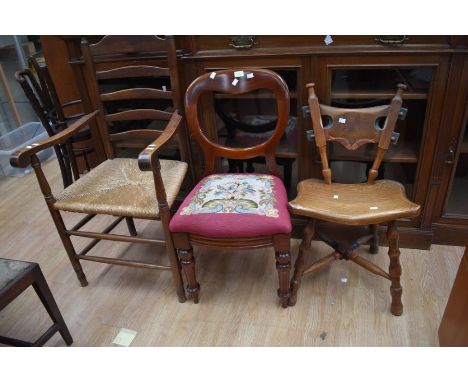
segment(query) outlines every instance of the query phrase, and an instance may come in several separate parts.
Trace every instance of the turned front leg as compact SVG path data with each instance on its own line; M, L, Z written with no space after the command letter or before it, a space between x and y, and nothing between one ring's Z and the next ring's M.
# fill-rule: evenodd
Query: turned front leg
M178 248L177 251L181 264L187 279L187 288L188 298L193 298L194 303L199 303L199 295L200 287L196 279L195 266L195 259L193 255L193 250L191 246L189 249L182 249Z
M275 252L276 258L276 268L278 273L279 283L278 295L281 300L282 307L285 308L288 306L288 302L290 294L289 283L291 263L290 260L290 236L286 234L276 234L273 238Z
M390 259L389 273L391 277L391 285L390 289L392 298L391 311L393 315L400 316L403 312L403 307L401 299L402 293L402 288L400 282L401 271L402 273L401 266L399 261L400 253L398 243L399 237L395 221L393 221L388 223L387 235L389 246L389 250L388 252Z
M297 293L301 285L302 278L304 271L304 252L309 249L315 232L315 220L309 220L307 225L304 231L304 236L302 241L299 247L299 252L294 267L294 273L293 277L291 281L290 292L290 296L288 304L290 306L295 306L297 299Z
M288 301L290 296L289 283L290 269L291 265L290 258L290 252L276 252L276 267L278 272L279 282L278 296L280 297L282 303L282 307L285 308L288 306Z
M54 208L55 200L50 187L42 170L40 162L36 156L33 156L32 161L32 165L38 180L40 187L54 223L73 268L82 287L84 287L88 285L86 278L69 235L66 231L67 231L60 212Z

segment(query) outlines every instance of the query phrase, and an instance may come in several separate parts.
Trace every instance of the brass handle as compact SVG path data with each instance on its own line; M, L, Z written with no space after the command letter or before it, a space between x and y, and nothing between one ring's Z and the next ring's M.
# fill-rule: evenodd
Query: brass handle
M448 164L453 164L455 160L455 150L453 148L449 148L449 150L446 159L445 163Z
M380 35L379 37L374 40L377 41L385 45L398 45L402 44L409 39L406 35Z
M255 40L255 36L235 36L231 38L231 43L228 45L236 49L250 49L256 44L257 44Z
M452 139L446 158L445 163L448 164L453 164L455 161L456 153L457 141L456 139Z

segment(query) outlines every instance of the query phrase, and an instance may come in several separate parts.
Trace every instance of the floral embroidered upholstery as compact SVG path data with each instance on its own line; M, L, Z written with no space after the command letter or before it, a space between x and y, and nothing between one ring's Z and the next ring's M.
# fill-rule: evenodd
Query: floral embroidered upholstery
M197 191L195 195L191 200L190 204L181 211L181 215L187 215L203 213L250 213L278 218L278 210L274 208L275 196L273 190L274 180L272 176L266 175L245 175L229 174L227 175L213 175L206 178L203 184Z
M282 233L290 233L291 229L290 217L287 208L287 195L281 180L275 176L259 174L215 174L203 179L186 198L172 219L170 226L171 232L184 232L213 237L249 237Z

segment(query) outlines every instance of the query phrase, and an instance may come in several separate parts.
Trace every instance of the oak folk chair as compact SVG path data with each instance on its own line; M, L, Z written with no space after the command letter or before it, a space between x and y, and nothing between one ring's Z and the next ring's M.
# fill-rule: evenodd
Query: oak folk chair
M401 267L399 261L398 233L395 221L400 218L415 218L419 213L421 207L407 199L403 185L391 180L376 180L379 167L389 146L402 105L401 95L406 85L399 84L396 94L389 105L352 109L344 109L319 104L314 89L314 84L308 84L308 100L312 122L315 142L319 152L322 165L323 180L315 179L308 179L298 183L298 196L288 204L291 214L308 218L307 224L294 268L289 305L294 306L303 275L317 271L335 260L350 260L371 272L391 281L390 293L392 298L391 311L393 315L402 315L403 307L401 300L402 288L400 283ZM333 183L331 170L328 163L327 146L328 140L342 145L349 150L355 150L365 144L376 144L376 155L368 174L367 183L349 184ZM349 245L341 244L315 230L316 220L348 225L365 225L370 227L370 234L353 241ZM370 253L378 253L378 224L387 223L387 235L389 246L390 267L388 273L368 260L356 254L355 250L362 244L370 243ZM333 248L333 252L305 268L304 252L309 249L314 235Z
M243 71L227 70L204 74L192 82L185 95L185 109L188 126L192 134L203 150L205 161L205 175L185 199L171 220L170 227L180 260L187 278L187 293L198 304L200 287L197 281L192 245L216 248L237 249L248 249L266 247L274 247L279 278L278 294L282 302L282 307L287 307L289 295L290 247L291 222L287 207L287 195L283 184L278 175L278 169L275 159L275 150L288 122L289 110L289 94L286 82L277 74L269 70L259 69L251 69ZM251 147L241 148L226 147L212 141L204 134L199 121L199 97L206 94L221 93L238 95L250 92L257 89L269 89L275 94L278 117L275 130L271 137L263 143ZM264 155L269 174L216 173L216 157L241 160L253 158Z
M171 271L175 282L179 301L184 303L185 297L180 265L169 233L170 209L176 198L187 171L187 163L181 161L160 159L159 155L165 147L177 140L182 119L177 110L170 112L154 108L130 109L109 113L104 106L104 102L144 99L149 100L172 96L172 92L138 87L102 94L93 98L95 111L86 115L49 139L21 150L11 160L11 164L22 167L32 164L53 220L73 267L82 286L88 284L80 262L82 260ZM53 195L35 153L48 147L66 142L90 123L93 118L97 118L101 143L105 149L106 160L80 178L57 195ZM134 44L123 36L107 36L94 45L83 44L83 53L86 71L97 78L120 79L166 76L174 76L171 69L148 65L126 65L106 70L95 70L93 56L102 52L108 54L114 51L130 55L138 49L146 51L166 50L171 41L154 36L139 37ZM164 265L118 258L86 255L100 240L107 240L146 244L159 244L165 246L170 265ZM111 134L107 129L108 122L118 120L131 121L149 120L164 121L164 130L137 129ZM161 221L165 240L138 237L134 222L134 218ZM118 217L102 233L79 230L92 219L100 214ZM113 148L117 145L143 149L137 158L116 158ZM86 215L70 229L65 227L61 211ZM71 235L93 239L88 245L77 253L70 239ZM126 221L130 235L119 235L110 233L122 220Z

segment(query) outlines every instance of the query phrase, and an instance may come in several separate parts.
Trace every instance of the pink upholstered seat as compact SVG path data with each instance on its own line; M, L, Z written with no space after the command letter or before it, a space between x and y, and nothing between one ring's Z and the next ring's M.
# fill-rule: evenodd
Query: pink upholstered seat
M217 174L208 176L201 180L184 201L170 223L170 232L182 232L210 237L227 238L265 236L276 234L289 234L291 230L290 216L287 207L287 195L282 181L275 176L259 174Z

